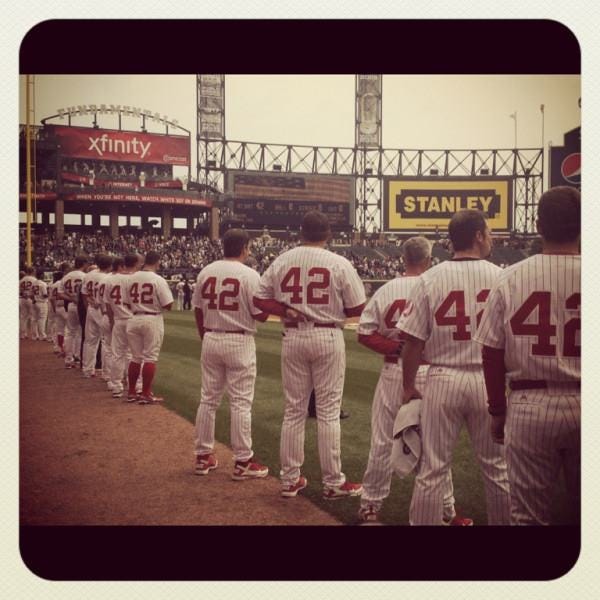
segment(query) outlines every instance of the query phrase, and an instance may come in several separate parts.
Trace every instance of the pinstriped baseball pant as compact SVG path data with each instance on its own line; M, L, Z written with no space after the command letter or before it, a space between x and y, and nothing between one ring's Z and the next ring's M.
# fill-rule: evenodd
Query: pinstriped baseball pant
M488 521L488 525L508 525L510 510L509 484L503 446L492 443L490 431L490 419L487 409L485 383L481 366L455 368L432 365L428 371L426 387L423 396L421 417L422 449L421 466L416 478L410 509L410 525L441 525L443 490L458 437L463 425L467 428L476 457L479 463L484 483Z
M195 451L196 455L213 453L216 413L225 390L229 396L231 417L230 439L235 461L245 461L253 457L251 431L251 410L254 397L254 389L257 371L255 341L253 336L227 333L207 332L202 342L201 361L202 374L201 397L196 418L196 436Z
M551 504L560 469L564 470L566 486L576 515L579 509L581 473L580 468L580 393L569 392L559 389L526 390L513 392L509 395L505 431L506 454L511 492L511 525L549 525L551 521Z
M403 372L401 363L395 364L387 363L383 365L374 394L371 419L371 443L367 467L362 481L363 487L363 493L361 497L361 507L371 506L376 511L381 510L384 500L389 496L393 471L390 461L393 442L393 426L402 401ZM449 470L446 485L443 491L443 516L446 521L451 520L455 515L453 490L451 473ZM422 392L425 386L428 365L422 365L417 372L415 387Z
M281 482L283 486L294 484L300 476L300 468L304 461L305 426L310 395L314 388L317 417L318 447L323 485L327 487L341 486L346 480L341 470L340 412L345 374L345 347L342 329L311 328L307 329L287 329L282 340L282 378L285 400L285 405L280 444Z

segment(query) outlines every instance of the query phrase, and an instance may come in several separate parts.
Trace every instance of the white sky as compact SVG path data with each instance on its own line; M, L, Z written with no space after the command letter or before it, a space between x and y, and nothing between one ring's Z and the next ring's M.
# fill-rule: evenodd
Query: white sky
M580 76L500 75L383 75L383 145L387 148L441 148L445 149L514 148L514 121L508 116L516 110L518 117L518 147L541 147L541 104L545 104L545 141L560 145L564 132L580 125ZM227 75L226 80L226 137L231 140L292 144L335 146L354 146L354 75ZM119 104L136 106L165 114L196 134L195 91L195 75L45 75L36 77L36 120L55 114L58 108L80 104ZM25 119L23 85L21 80L20 121ZM88 116L73 119L73 125L92 123Z

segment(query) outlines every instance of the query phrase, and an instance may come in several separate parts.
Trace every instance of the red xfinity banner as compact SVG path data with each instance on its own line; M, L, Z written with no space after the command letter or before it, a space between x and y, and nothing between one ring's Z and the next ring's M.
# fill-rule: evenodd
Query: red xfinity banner
M109 130L79 127L53 126L53 131L60 148L60 155L67 157L87 158L97 160L134 162L138 163L167 164L185 166L190 165L190 138L186 136L163 135L129 131Z

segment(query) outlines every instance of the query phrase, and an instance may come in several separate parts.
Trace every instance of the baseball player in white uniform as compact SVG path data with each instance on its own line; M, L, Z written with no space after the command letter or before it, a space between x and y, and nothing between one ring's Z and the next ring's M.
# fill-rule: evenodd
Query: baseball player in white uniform
M43 278L43 271L39 271L36 275L36 281L32 288L33 298L33 339L45 341L47 339L46 328L48 317L48 287Z
M545 192L539 200L537 227L543 242L543 252L506 268L492 289L475 339L483 345L483 360L493 441L505 445L511 493L511 525L549 525L551 521L551 503L559 472L562 467L577 521L579 517L580 481L580 328L581 277L580 272L580 192L572 187L555 187ZM505 379L510 389L507 408Z
M109 382L113 398L121 398L123 394L123 382L131 356L127 336L127 322L132 316L131 307L125 302L125 295L128 277L141 268L143 257L138 254L127 254L124 258L115 258L113 262L113 273L106 278L103 298L111 327L111 345L112 357ZM136 395L126 397L128 402L136 401Z
M101 287L112 265L112 258L106 255L97 255L95 261L98 269L88 272L85 276L82 283L81 292L87 304L87 309L83 350L82 365L83 377L89 378L95 376L96 357L99 345L102 339L102 359L103 373L106 365L110 361L106 351L108 345L105 336L105 326L103 322L104 315L103 311Z
M62 318L58 316L59 302L64 307L64 301L58 299L58 282L63 276L62 272L58 271L53 273L53 282L48 287L48 333L53 343L53 349L55 354L61 354L63 351L62 347L64 336L64 308Z
M301 232L303 243L277 257L261 278L261 284L254 301L256 307L265 312L281 316L285 327L282 345L282 376L285 404L280 446L282 497L293 497L308 484L300 469L304 461L304 444L305 424L311 390L315 389L318 432L318 443L324 499L333 499L361 495L361 484L348 482L341 469L340 414L345 372L345 348L342 328L347 317L360 315L366 301L363 284L354 268L348 260L325 249L331 233L327 217L319 211L310 211L304 215Z
M59 294L60 283L65 273L61 270L54 273L53 277L54 281L51 292L50 299L50 304L54 310L55 326L56 346L60 357L65 359L64 339L66 327L67 316L67 312L65 308L65 301Z
M179 281L176 285L177 303L177 310L181 311L182 309L183 311L184 295L184 285L185 285L183 281Z
M256 350L254 338L256 331L256 320L265 321L268 315L253 306L253 298L260 284L260 275L243 264L249 254L249 237L246 231L239 229L229 229L223 237L224 259L213 262L204 268L198 276L196 290L192 300L199 334L203 340L201 355L202 381L201 396L196 419L196 475L206 475L218 465L214 453L214 436L216 411L226 390L230 400L231 422L230 438L235 461L232 479L237 481L268 476L268 468L257 461L252 450L251 427L251 413L256 375Z
M431 243L423 237L412 237L403 243L403 256L406 267L405 276L393 279L377 290L362 313L357 333L359 343L384 356L384 362L373 399L371 423L371 446L366 470L363 479L363 492L358 516L360 522L370 524L379 522L378 514L390 491L392 474L391 456L393 441L393 429L396 416L402 404L402 363L400 357L403 341L396 324L406 305L407 299L419 276L431 266ZM458 516L454 508L452 480L449 471L444 491L443 508L443 523L455 526L468 526L473 524L472 519ZM416 376L416 387L423 391L429 365L421 363Z
M164 398L156 396L152 393L152 386L164 333L163 311L172 309L173 296L166 281L156 273L160 265L160 257L157 252L151 251L146 254L143 269L129 276L127 280L125 299L133 314L126 326L128 342L132 356L128 369L128 400L137 398L138 404L151 404L161 402ZM135 387L141 371L144 386L138 398Z
M20 279L19 284L20 321L20 335L21 339L26 339L31 335L33 338L33 288L37 281L34 275L34 271L33 267L26 267L24 276Z
M65 275L59 283L58 292L58 298L66 301L66 318L64 344L65 354L65 364L66 368L74 368L75 358L79 356L80 351L81 329L77 308L78 298L81 289L81 285L85 274L83 270L89 263L88 257L83 256L76 256L74 264L74 269Z
M449 236L454 248L454 257L423 273L409 295L409 301L397 325L407 337L402 353L404 401L420 396L415 380L422 358L430 364L423 394L421 418L422 448L421 464L416 477L409 517L412 525L442 525L443 492L456 442L462 426L466 425L483 476L489 525L509 525L510 498L507 472L503 449L490 440L480 346L472 339L489 293L502 269L483 259L490 255L492 244L491 233L480 210L462 210L453 216L449 225Z

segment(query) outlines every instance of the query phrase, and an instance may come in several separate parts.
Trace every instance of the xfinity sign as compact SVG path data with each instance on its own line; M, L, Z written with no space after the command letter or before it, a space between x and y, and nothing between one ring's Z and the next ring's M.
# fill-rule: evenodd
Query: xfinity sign
M143 159L146 155L151 146L151 142L144 143L135 137L131 139L117 139L109 138L107 134L103 134L102 136L94 138L88 137L90 144L88 150L95 150L99 156L103 157L105 152L114 153L130 154L138 156Z

